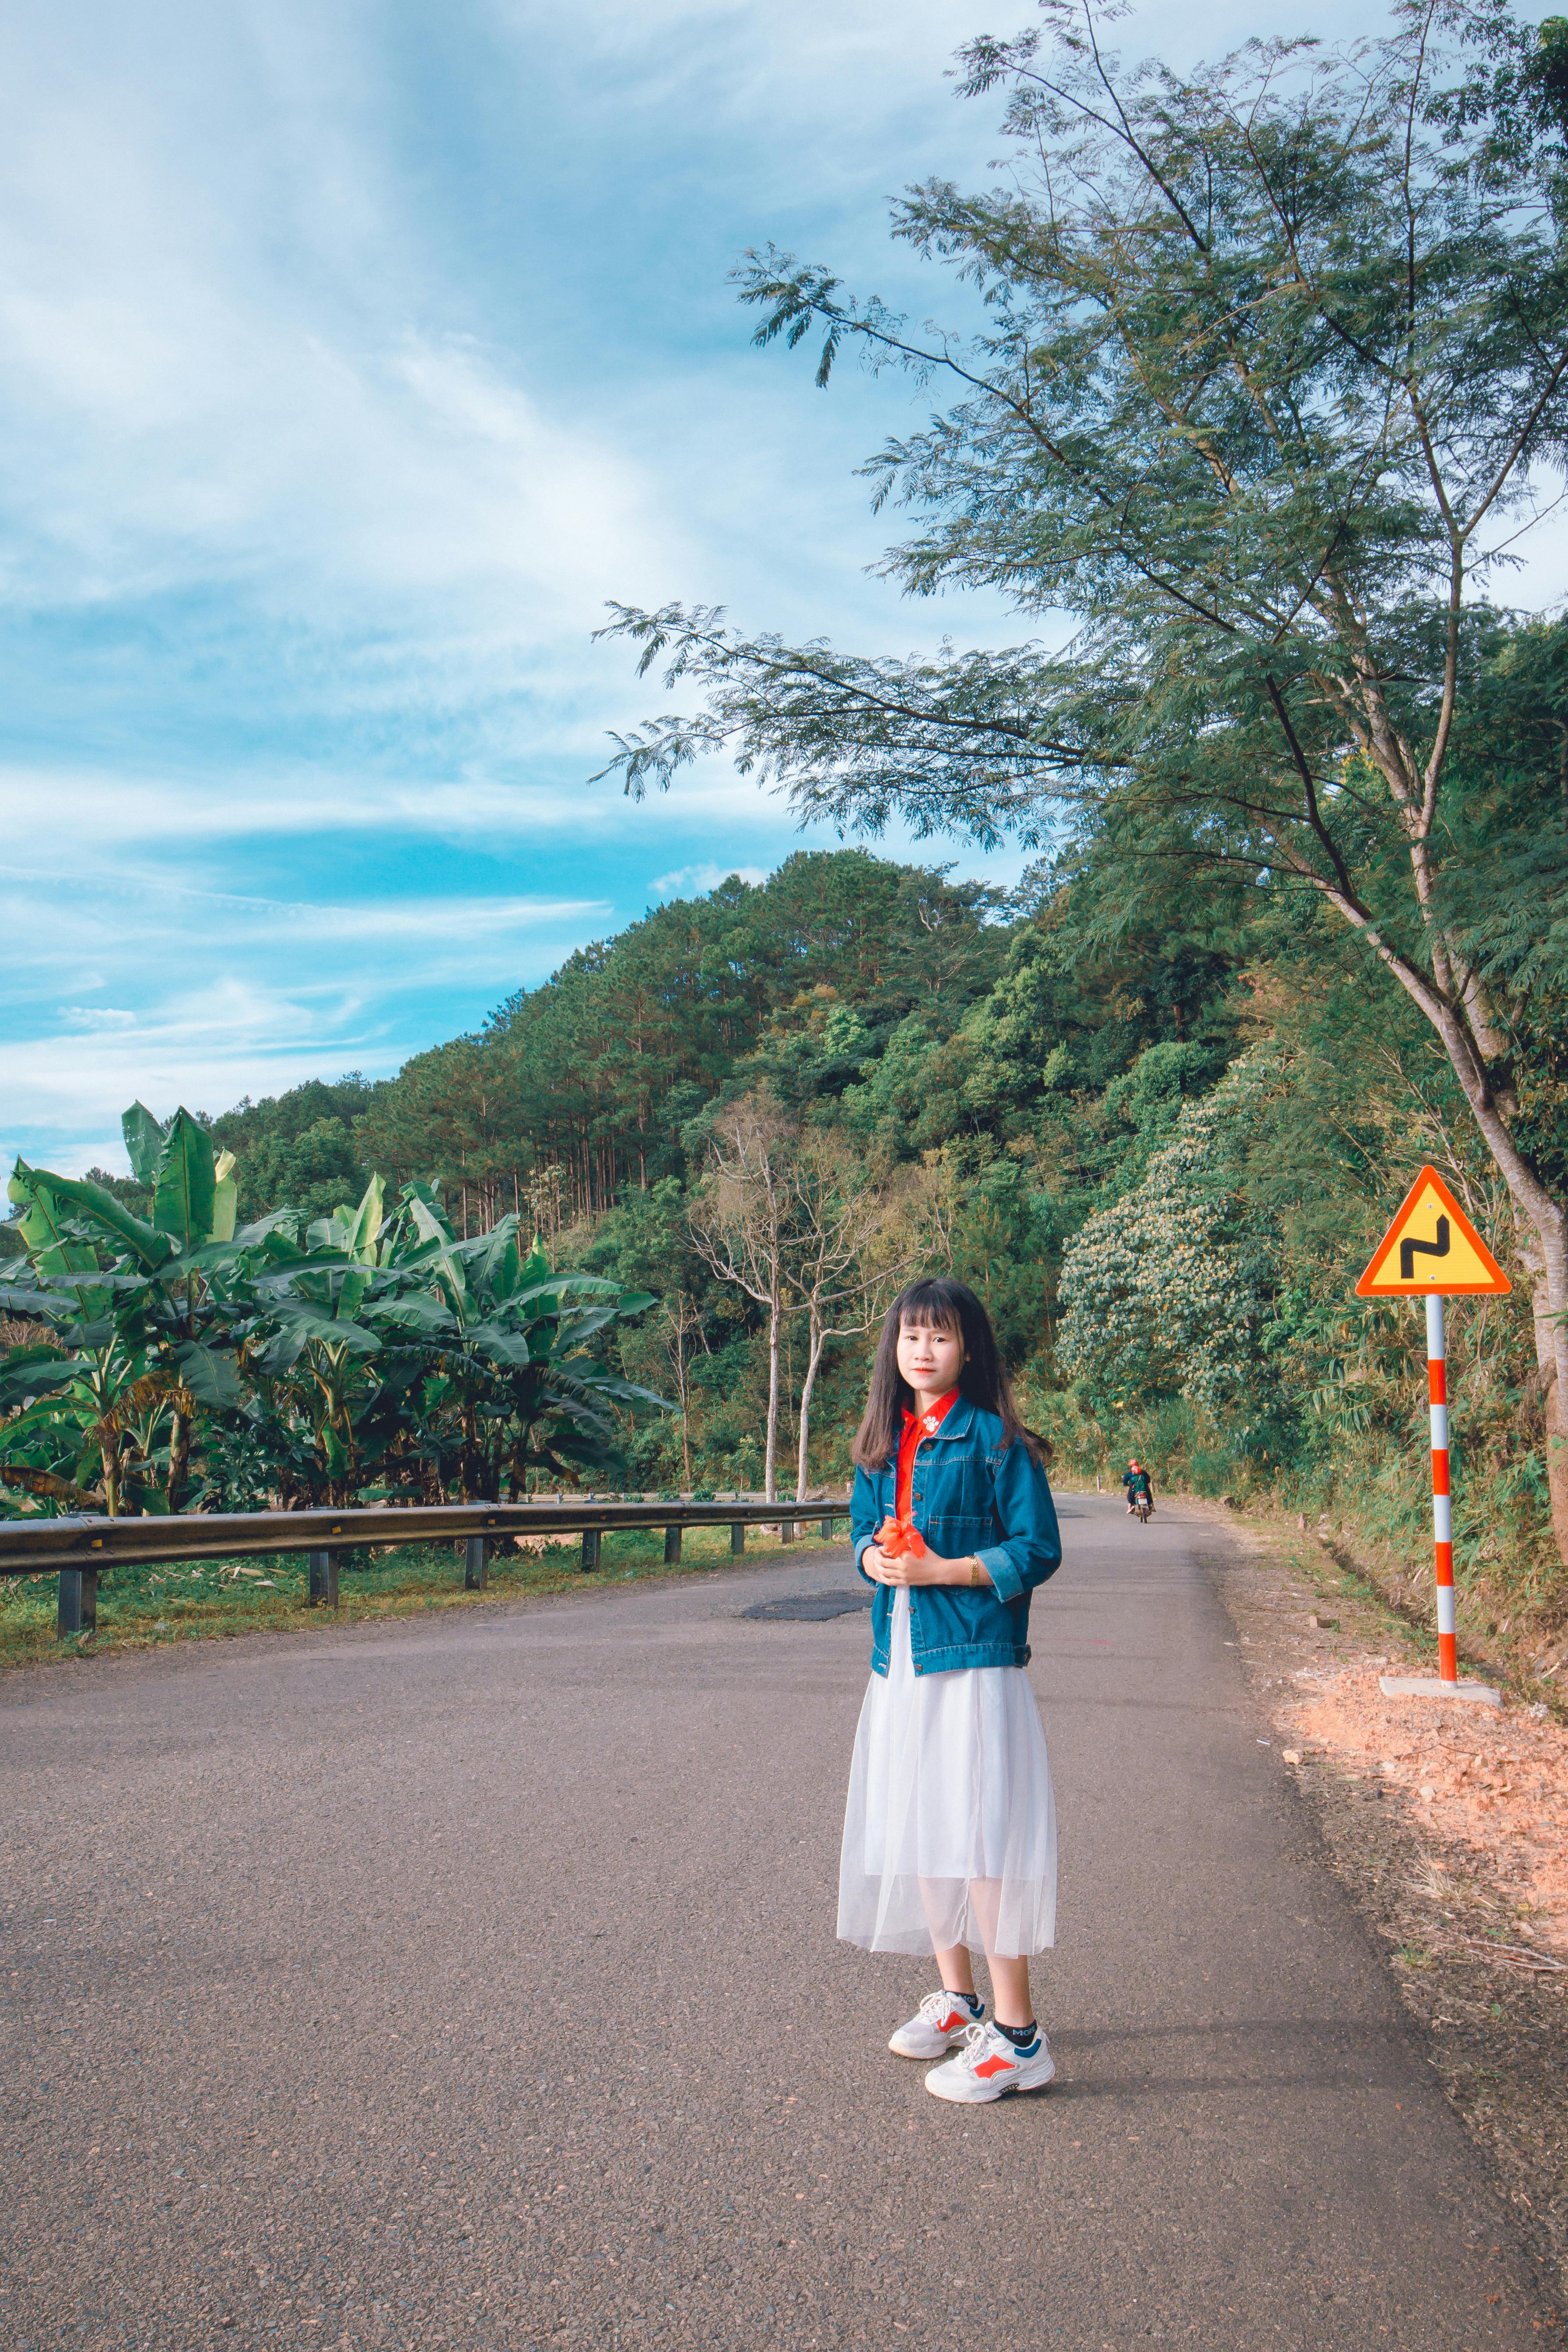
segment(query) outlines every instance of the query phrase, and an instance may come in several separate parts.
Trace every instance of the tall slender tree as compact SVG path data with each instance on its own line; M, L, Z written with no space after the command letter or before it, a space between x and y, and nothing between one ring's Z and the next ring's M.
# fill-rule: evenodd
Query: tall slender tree
M917 518L883 568L910 593L998 588L1026 615L1070 614L1069 641L895 661L736 633L713 608L615 609L612 626L703 696L695 717L665 716L617 741L610 767L636 794L717 748L843 827L1042 841L1070 825L1113 846L1123 921L1153 868L1201 867L1240 887L1315 893L1432 1025L1511 1199L1535 1289L1539 1355L1549 1378L1556 1535L1568 1559L1568 1198L1534 1146L1520 1095L1532 985L1567 969L1568 824L1556 762L1543 762L1529 792L1500 802L1458 761L1501 630L1489 593L1554 493L1568 439L1568 78L1562 20L1524 27L1500 0L1404 0L1384 37L1329 50L1309 40L1265 40L1189 74L1111 55L1095 6L1045 0L1046 26L962 51L964 93L1006 92L1007 172L978 195L931 180L895 207L893 234L959 279L975 325L917 332L879 300L850 298L829 272L770 250L746 257L740 293L762 310L758 341L820 340L819 385L848 347L948 395L924 429L889 439L868 467L878 496Z
M705 1179L690 1212L690 1229L698 1254L717 1279L738 1288L766 1315L768 1380L764 1456L764 1500L775 1500L781 1395L781 1360L785 1285L784 1262L795 1207L790 1171L792 1137L774 1107L761 1096L751 1096L730 1106L714 1124Z

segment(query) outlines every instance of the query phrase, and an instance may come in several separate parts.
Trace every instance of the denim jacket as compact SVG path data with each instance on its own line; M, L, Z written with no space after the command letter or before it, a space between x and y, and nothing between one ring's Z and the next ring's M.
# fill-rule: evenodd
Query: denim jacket
M910 1586L910 1641L915 1673L1026 1664L1029 1602L1033 1589L1053 1575L1062 1558L1058 1523L1045 1473L1019 1439L1004 1448L1001 1419L960 1396L931 1436L921 1438L913 1464L912 1521L935 1554L949 1559L978 1558L991 1578L990 1586ZM884 1518L895 1512L896 1454L882 1469L857 1471L850 1514L857 1567ZM889 1664L894 1589L877 1583L872 1615L872 1671L886 1675Z

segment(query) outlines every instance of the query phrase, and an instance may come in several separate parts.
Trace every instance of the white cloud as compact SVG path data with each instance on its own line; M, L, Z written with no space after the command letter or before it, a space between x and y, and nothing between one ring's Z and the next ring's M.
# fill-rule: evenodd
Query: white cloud
M425 647L584 633L596 615L605 574L640 579L683 538L664 487L637 457L596 434L559 394L549 413L530 381L539 353L489 344L468 322L465 289L447 286L395 154L391 34L373 19L338 19L331 34L299 6L196 31L190 11L168 1L153 12L171 41L128 43L106 7L50 25L38 11L13 13L0 42L5 96L0 147L0 338L5 493L25 529L12 534L9 593L90 604L225 580L291 625L380 617Z
M498 942L533 941L548 932L575 936L610 918L614 909L605 898L441 894L346 902L280 900L202 887L175 875L122 874L117 890L105 889L94 909L92 947L127 950L165 930L194 958L216 950L233 954L248 940L286 947L437 946L466 968L475 954L492 961ZM57 899L35 888L0 898L5 940L0 970L8 962L18 971L51 953L68 962L82 952ZM135 1022L138 1013L78 1004L59 1008L62 1016L102 1025ZM30 879L58 887L69 877L58 871L37 873ZM100 983L86 973L83 989Z
M511 844L544 833L574 838L654 831L650 814L667 808L687 822L754 824L765 803L756 786L717 758L681 772L669 794L654 794L644 807L628 801L613 779L590 786L584 779L589 758L601 764L610 747L596 740L584 749L583 772L553 783L485 775L426 781L329 769L315 774L301 770L152 776L101 769L0 766L0 832L17 844L25 823L26 869L8 857L4 871L77 875L97 865L125 873L121 852L137 847L195 852L205 845L343 834L460 842L489 838Z
M385 1036L373 1021L355 1030L353 997L265 990L235 977L222 977L211 985L164 1000L127 1025L60 1032L27 1039L0 1037L0 1094L7 1127L15 1132L39 1129L74 1138L110 1131L132 1097L166 1108L183 1101L194 1109L223 1109L246 1092L271 1091L353 1062L356 1048L370 1045L383 1056L403 1059L424 1040L405 1044Z
M929 169L976 179L994 144L994 106L956 106L942 68L978 20L965 0L457 0L435 14L287 0L152 0L142 9L26 1L0 16L0 626L26 644L7 688L8 764L0 769L1 1123L115 1166L117 1114L131 1096L208 1108L353 1065L388 1069L615 921L656 864L655 896L763 876L788 834L788 811L715 759L640 808L584 780L606 757L605 731L682 700L636 677L627 647L589 644L605 599L729 601L739 625L834 635L866 649L929 648L944 631L994 644L1034 635L994 598L910 607L861 569L882 542L852 465L910 414L900 385L845 368L824 400L805 363L752 355L723 273L741 246L774 236L914 308L952 307L952 289L886 238L882 196ZM1128 27L1127 47L1254 30L1253 0L1220 0L1220 20L1154 7ZM1323 0L1316 28L1334 30L1346 0Z

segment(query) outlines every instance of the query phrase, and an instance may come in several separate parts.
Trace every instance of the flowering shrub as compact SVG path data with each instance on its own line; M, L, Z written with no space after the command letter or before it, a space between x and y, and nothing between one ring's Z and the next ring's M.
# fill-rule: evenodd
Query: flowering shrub
M1097 1405L1119 1405L1159 1395L1181 1394L1211 1412L1259 1379L1258 1329L1268 1310L1273 1275L1272 1236L1266 1220L1242 1200L1232 1171L1257 1107L1279 1077L1272 1059L1259 1050L1241 1056L1212 1092L1183 1106L1173 1140L1154 1154L1141 1182L1125 1197L1090 1217L1066 1251L1060 1286L1065 1312L1059 1329L1059 1360Z

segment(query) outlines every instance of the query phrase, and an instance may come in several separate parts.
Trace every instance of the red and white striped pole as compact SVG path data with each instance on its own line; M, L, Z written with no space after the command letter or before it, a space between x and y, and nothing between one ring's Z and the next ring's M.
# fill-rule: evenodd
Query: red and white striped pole
M1442 1683L1458 1685L1457 1627L1453 1577L1453 1556L1446 1371L1446 1341L1444 1299L1438 1293L1426 1297L1438 1646L1438 1675Z

